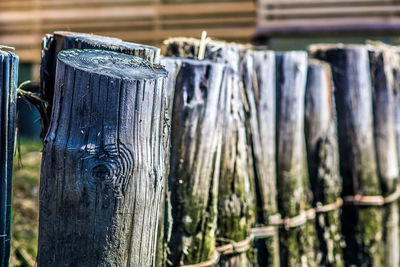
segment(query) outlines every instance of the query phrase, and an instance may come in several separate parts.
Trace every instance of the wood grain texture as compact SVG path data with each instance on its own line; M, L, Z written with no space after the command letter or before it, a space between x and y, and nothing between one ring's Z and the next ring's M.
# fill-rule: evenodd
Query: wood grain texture
M222 111L223 129L220 169L220 178L218 196L218 216L217 239L222 244L232 241L242 241L250 235L250 230L255 222L255 203L252 161L251 152L246 134L244 87L242 75L241 57L245 55L245 46L211 40L207 40L205 48L204 58L216 62L227 64L231 70L227 73L222 88L224 102ZM192 38L172 38L166 41L166 55L193 58L198 58L200 40ZM219 266L250 266L253 262L253 253L251 248L248 253L244 253L222 257Z
M329 65L320 61L310 59L308 67L307 82L305 98L305 128L309 177L313 195L313 206L318 207L324 205L335 203L337 199L341 197L341 180L339 166L339 156L337 136L337 121L333 82ZM340 208L324 213L317 214L316 225L319 243L319 247L317 251L318 266L344 266L342 250L343 242L341 233L340 212Z
M216 241L218 188L219 178L219 171L218 166L220 161L222 129L220 111L222 110L221 87L226 69L223 64L185 59L178 59L170 58L162 61L180 61L180 67L176 73L174 87L175 91L171 124L171 154L170 173L168 183L171 197L172 219L171 237L168 243L168 266L174 266L198 263L210 259L214 252Z
M208 59L214 61L224 63L230 66L235 72L239 73L240 69L240 53L248 47L241 45L233 43L229 43L222 41L218 41L210 39L206 39L204 45L204 59ZM165 56L177 56L190 58L197 59L199 58L199 52L201 44L201 39L181 37L179 38L171 38L164 41L165 49Z
M12 174L14 150L14 146L16 122L16 101L17 93L18 71L18 56L13 53L0 50L0 126L0 144L1 148L0 157L1 161L0 170L1 175L0 184L0 266L8 266L10 254L11 226L11 220Z
M393 64L393 70L392 68L393 73L394 83L393 99L394 105L394 123L396 142L396 149L398 164L399 167L400 165L400 65ZM396 51L396 55L391 62L393 63L398 62L400 62L398 59L400 57L400 53L399 52L398 47L393 47L393 49L397 49ZM400 206L400 200L398 200L396 204ZM399 220L399 228L400 226L400 218ZM400 238L400 232L399 234L399 240Z
M399 182L399 170L396 146L395 119L395 111L394 92L396 90L395 80L393 75L395 67L399 64L399 58L394 48L392 47L378 43L370 48L369 56L372 84L373 88L372 92L373 100L374 130L374 136L378 173L383 196L389 195L395 191ZM400 262L399 255L400 246L399 233L399 206L397 201L387 205L382 208L382 223L384 254L384 266L399 266Z
M92 50L67 50L59 53L58 57L54 104L54 110L49 131L45 139L41 172L38 262L39 266L154 266L156 238L159 206L161 201L165 170L164 131L164 122L166 100L164 87L165 69L155 66L149 67L148 62L139 58L108 51Z
M277 183L278 193L278 205L279 211L283 218L297 216L303 211L311 206L311 191L308 178L304 130L304 102L307 72L307 53L302 51L294 51L290 52L276 53L276 91L277 89L276 144ZM303 264L310 266L316 266L314 248L317 239L313 221L309 221L303 226L291 229L282 229L280 232L280 244L281 266L296 266Z
M225 100L223 113L223 124L222 151L220 167L220 179L218 195L218 223L217 236L224 244L227 240L240 241L245 240L250 234L250 230L255 222L255 200L252 176L253 172L252 167L251 156L247 141L245 124L244 103L243 95L240 86L240 77L235 71L231 70L226 77L225 83L222 89L224 95L223 99ZM225 256L221 258L220 266L252 266L253 262L252 250L250 249L247 253Z
M394 82L395 89L393 93L394 103L394 122L395 126L396 142L396 149L398 162L398 166L400 166L400 66L394 66L393 71L394 78L395 80L395 84Z
M159 267L166 266L167 260L168 243L171 237L172 223L171 198L171 192L168 186L168 179L166 179L164 187L162 200L159 213L159 221L157 233L156 266ZM172 116L173 101L175 90L176 79L182 64L182 61L163 57L159 62L165 67L168 72L168 78L167 76L165 87L167 99L166 118L166 123L170 126ZM169 177L170 167L171 134L168 130L166 134L165 142L166 140L165 147L168 154L166 157L165 166L165 177ZM170 130L170 127L166 129Z
M56 31L51 35L47 35L42 41L42 54L40 74L40 90L41 96L47 103L45 116L41 115L42 131L41 135L42 139L46 135L51 116L55 82L55 73L56 69L57 55L60 51L68 49L96 49L113 51L140 57L152 63L159 63L159 58L160 50L155 47L132 43L122 41L121 39L81 33Z
M316 58L324 60L330 63L332 70L334 83L336 90L335 96L338 121L339 150L340 154L340 170L343 181L343 196L352 196L356 194L367 195L382 195L378 176L374 142L372 100L369 61L367 47L359 45L319 45L311 48L311 51ZM382 252L382 215L379 207L360 207L348 205L342 208L342 229L346 244L344 255L346 266L352 265L361 266L382 266L383 257Z
M246 113L246 126L253 159L255 178L255 185L257 200L257 223L263 225L270 225L269 217L278 214L277 202L275 152L275 126L276 104L275 71L275 53L272 51L260 51L253 51L242 63L244 71L243 79L244 83L246 100L250 109ZM275 236L256 241L257 254L257 258L259 266L280 266L279 253L279 232L277 226Z

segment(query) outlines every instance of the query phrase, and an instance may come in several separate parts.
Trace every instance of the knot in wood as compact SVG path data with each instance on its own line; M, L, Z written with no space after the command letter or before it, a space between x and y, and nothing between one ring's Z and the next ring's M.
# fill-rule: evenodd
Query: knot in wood
M111 166L107 166L106 164L97 164L92 170L92 176L101 182L106 180L110 178L110 173L111 175L112 170Z
M111 152L103 148L95 148L96 154L90 153L94 151L86 151L86 157L83 157L84 168L90 178L85 182L88 186L88 190L95 192L96 190L96 186L100 186L102 190L106 190L105 194L112 194L115 196L121 196L125 195L134 167L133 153L124 145L120 143L114 147ZM112 188L112 192L108 192L108 188Z

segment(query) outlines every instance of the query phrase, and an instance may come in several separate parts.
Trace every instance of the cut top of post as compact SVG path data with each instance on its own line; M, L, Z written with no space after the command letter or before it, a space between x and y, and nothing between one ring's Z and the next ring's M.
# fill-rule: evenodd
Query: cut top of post
M186 57L191 58L198 59L199 51L201 55L201 59L207 59L215 62L226 63L232 67L236 71L238 71L240 58L239 59L240 53L248 49L250 46L236 43L230 43L222 41L218 41L207 38L204 40L194 38L174 37L176 38L171 38L164 41L164 45L166 46L166 50L165 54L168 56L173 56Z
M312 55L320 51L337 50L341 50L345 49L349 50L366 49L366 46L362 44L342 44L344 43L332 44L327 43L325 44L313 44L308 47L308 49Z
M116 77L131 80L142 79L153 79L166 77L168 73L162 66L151 63L141 58L111 51L86 49L82 50L74 49L60 51L57 59L70 66L81 70L94 72L101 75L112 77Z
M90 34L73 32L63 31L54 31L54 38L60 37L65 38L73 38L74 42L81 44L78 48L84 49L85 48L94 48L98 47L99 48L106 47L106 50L116 50L120 51L124 50L131 51L142 50L149 51L153 51L154 57L153 62L158 63L159 52L159 48L152 46L134 43L124 41L118 38L102 36Z
M67 36L70 37L76 38L82 40L86 40L97 41L101 43L109 43L113 42L113 43L122 41L120 38L110 37L96 35L92 34L82 33L73 32L65 31L56 31L55 30L54 35L57 35L67 37Z

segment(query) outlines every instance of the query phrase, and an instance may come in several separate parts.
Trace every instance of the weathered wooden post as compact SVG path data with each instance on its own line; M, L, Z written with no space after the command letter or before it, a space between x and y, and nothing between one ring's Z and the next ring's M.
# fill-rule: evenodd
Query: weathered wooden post
M168 179L170 168L170 154L166 155L165 170L165 180L163 193L159 214L159 221L157 233L156 266L158 267L162 267L166 266L167 262L168 243L170 239L172 227L171 200L171 193L168 187ZM168 76L166 80L165 87L167 99L167 104L166 121L168 125L170 125L172 114L173 100L175 91L176 77L180 70L182 64L182 60L174 60L167 58L161 58L160 64L164 66L168 72ZM168 153L170 150L170 131L169 131L164 134L167 136L165 146ZM166 128L170 130L171 127Z
M222 90L225 101L223 115L223 129L220 169L220 178L218 196L218 216L217 241L221 244L236 242L239 246L235 247L230 253L221 256L220 266L228 266L232 265L245 266L252 264L251 245L251 228L254 224L255 220L253 181L253 174L250 151L247 141L245 122L245 103L243 97L243 83L240 72L240 54L244 47L210 40L203 44L201 40L186 38L175 38L165 41L167 47L165 55L195 58L199 57L218 62L225 63L231 67L231 71L227 73L225 83Z
M393 47L377 43L370 47L369 56L373 89L372 93L373 99L374 130L375 146L377 161L377 165L383 198L395 194L399 189L399 170L396 147L394 91L396 91L394 75L393 77L394 66L399 64L399 57ZM397 199L393 199L393 201L388 202L383 206L382 229L384 249L384 266L399 266L400 263L399 258L400 243L399 236L399 207Z
M338 120L338 126L340 161L340 168L343 181L343 192L344 206L342 210L342 229L346 244L344 251L345 266L381 266L383 261L382 248L382 215L379 207L375 201L368 201L370 196L381 196L381 190L377 173L373 131L372 101L368 52L366 46L358 45L317 45L310 48L312 54L317 58L329 62L331 66L335 88L336 105Z
M317 209L316 226L319 243L319 247L317 252L317 262L318 266L344 266L342 249L343 243L341 232L340 216L341 198L341 180L339 166L339 156L337 136L337 122L333 82L331 76L331 71L328 64L315 60L310 60L308 67L307 82L305 98L305 128L309 177L313 195L313 206Z
M277 93L276 120L276 153L278 197L278 203L279 211L283 218L284 226L280 232L280 244L281 266L297 266L303 264L310 266L315 266L314 244L317 240L312 216L308 216L307 209L311 207L311 201L307 167L307 161L305 148L304 125L304 103L307 69L307 53L302 51L294 51L290 52L276 53L276 89Z
M395 125L396 143L396 149L398 162L398 166L400 166L400 51L399 47L395 47L397 56L392 60L393 65L394 85L394 90L393 94L394 100L394 121Z
M255 222L255 201L253 187L250 150L247 145L243 95L240 86L240 79L235 71L231 70L226 79L226 84L223 89L225 101L223 115L223 129L222 152L220 170L220 179L218 195L218 227L217 236L222 243L240 242L244 244L242 251L240 249L235 253L221 257L220 266L251 266L253 261L251 251L252 240L250 239L251 229Z
M44 37L42 43L42 55L40 76L41 98L47 102L46 106L41 109L41 115L42 131L41 135L42 139L46 135L51 116L54 91L55 81L55 74L57 58L57 54L62 50L75 48L80 49L96 49L113 51L140 57L153 63L159 63L160 50L155 47L121 41L121 39L81 33L57 31L54 34Z
M223 110L221 97L221 88L226 68L223 64L179 58L162 59L162 63L179 61L180 68L171 74L176 77L173 87L175 91L171 124L171 147L170 172L168 181L171 199L172 218L171 235L168 245L168 266L175 266L193 264L212 260L216 263L218 259L215 249L216 241L218 188L219 178L219 165L221 153L221 141L222 133L220 112Z
M394 121L396 141L396 148L398 164L399 168L400 166L400 51L399 47L392 47L396 54L391 60L394 81L393 86L393 91L394 113ZM400 208L400 200L398 200L398 204ZM399 228L400 226L400 217L399 219ZM399 234L400 236L400 232L399 230ZM399 235L399 239L400 241L400 237Z
M5 51L2 51L0 46L0 115L1 127L0 131L1 143L1 165L0 169L1 173L0 188L0 266L8 266L9 256L10 258L10 248L11 232L10 230L11 220L12 172L13 163L14 147L16 120L16 104L18 73L18 57L13 53Z
M252 152L255 175L255 184L257 200L257 223L264 227L271 224L271 220L278 212L277 205L275 151L275 117L276 113L275 86L275 53L271 51L264 51L260 50L251 52L252 60L247 60L243 61L245 73L244 78L246 98L249 108L246 121ZM261 266L280 266L279 253L279 227L275 227L270 236L256 241L258 264Z
M67 50L59 53L57 65L54 106L50 128L44 142L40 190L39 236L38 259L39 266L150 266L154 265L158 216L165 171L164 130L165 99L164 80L167 74L164 68L151 64L139 58L109 51L89 50Z

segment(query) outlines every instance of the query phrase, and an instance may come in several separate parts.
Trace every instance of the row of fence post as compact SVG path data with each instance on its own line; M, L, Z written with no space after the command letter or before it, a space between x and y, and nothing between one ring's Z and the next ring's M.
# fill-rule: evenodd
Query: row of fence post
M223 197L219 196L216 235L216 250L221 255L219 265L232 264L243 266L254 264L265 266L296 266L301 264L309 266L364 266L398 266L399 235L398 202L399 194L395 120L398 116L394 100L397 89L398 53L397 48L374 43L367 45L317 45L310 47L310 56L316 59L308 59L307 53L300 51L283 52L259 51L243 46L221 42L207 41L203 58L216 62L226 63L240 78L230 87L233 92L237 83L242 103L231 114L239 114L246 129L245 148L240 149L240 157L247 158L247 182L253 195L238 201L236 207L252 207L257 216L244 218L252 220L245 236L239 236L240 224L235 227L237 233L225 233L224 220L225 213L235 214L234 205L225 204ZM185 38L172 38L166 42L166 55L191 58L195 63L201 48L201 40ZM212 253L207 258L192 260L190 252L182 248L180 263L167 261L167 265L209 266ZM224 168L230 169L221 158L219 193L225 188L234 189L241 179L240 167L231 180L225 181ZM226 253L221 249L227 242L239 247L249 238L255 241L253 248L245 247ZM223 134L227 136L231 129L240 137L240 129L224 123ZM171 204L173 211L191 198L187 197L176 203ZM170 188L172 197L184 185L178 184ZM238 164L238 155L233 152L229 158L232 164ZM267 226L274 226L279 233L267 232ZM230 103L225 109L235 106L233 94ZM182 238L191 236L190 232L180 232ZM173 214L171 230L174 234L175 218ZM222 146L229 144L229 139L222 139ZM191 221L189 212L186 218L177 219ZM172 116L172 123L179 118ZM236 147L241 145L237 138ZM169 175L170 181L176 177ZM221 91L227 90L222 86Z
M376 43L365 45L313 45L309 51L276 52L207 39L173 38L165 42L165 57L160 58L159 48L124 42L120 39L66 32L56 32L44 38L41 69L41 90L36 102L42 116L42 136L44 144L41 168L38 261L39 266L259 266L399 266L399 159L399 53L396 48ZM3 265L7 264L9 254L12 156L14 143L17 58L13 53L0 51L1 129L2 162L0 244Z

